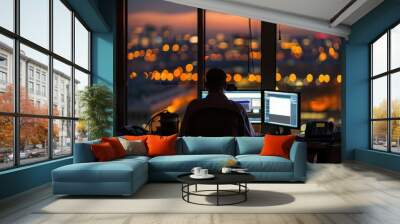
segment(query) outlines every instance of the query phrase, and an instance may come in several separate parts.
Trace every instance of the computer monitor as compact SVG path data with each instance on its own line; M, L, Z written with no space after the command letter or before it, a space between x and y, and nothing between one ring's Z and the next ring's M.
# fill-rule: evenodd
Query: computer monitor
M236 91L225 91L225 96L226 94L227 98L238 103L242 105L248 114L249 120L252 123L261 123L261 91L244 91L238 90ZM201 98L205 98L208 94L208 91L202 91L201 96Z
M269 91L264 91L264 98L265 102L264 115L265 113L264 119L265 123L270 124L286 127L298 129L300 126L300 93L289 92Z

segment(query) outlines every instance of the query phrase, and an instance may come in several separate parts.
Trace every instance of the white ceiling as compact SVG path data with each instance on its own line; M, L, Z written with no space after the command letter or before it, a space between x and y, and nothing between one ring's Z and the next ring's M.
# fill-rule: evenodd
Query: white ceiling
M250 5L267 9L271 9L312 18L321 19L328 21L338 12L350 2L350 0L253 0L249 1L237 0L224 0L227 2L234 2L236 3Z
M384 1L382 0L294 0L166 0L168 1L200 8L238 15L269 22L287 25L310 30L320 32L346 37L350 34L350 26L378 5ZM332 20L346 5L352 3L336 20Z

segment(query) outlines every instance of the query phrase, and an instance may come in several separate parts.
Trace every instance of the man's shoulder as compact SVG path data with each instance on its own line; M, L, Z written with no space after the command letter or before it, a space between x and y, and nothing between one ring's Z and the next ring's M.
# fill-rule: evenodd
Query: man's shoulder
M188 105L188 106L192 106L200 104L203 100L201 99L194 99L191 101L190 102Z
M230 100L228 101L230 101L232 105L234 105L235 108L241 113L245 112L245 110L241 104L237 102Z
M204 100L200 99L194 99L191 101L190 102L187 107L188 109L190 108L191 110L195 109L199 107L203 104L202 101Z

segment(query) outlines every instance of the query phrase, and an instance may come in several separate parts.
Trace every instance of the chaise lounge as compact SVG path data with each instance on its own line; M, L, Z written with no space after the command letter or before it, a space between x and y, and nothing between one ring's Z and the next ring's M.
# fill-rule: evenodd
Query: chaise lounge
M149 181L154 182L175 181L178 175L190 172L192 168L198 166L206 168L213 172L217 172L231 160L235 160L242 168L246 168L255 177L257 182L306 182L306 143L295 141L290 149L290 159L274 156L259 156L260 151L263 145L263 137L183 137L177 139L176 146L177 155L151 157L143 156L128 156L121 159L105 162L97 162L91 150L91 144L95 144L100 141L94 141L75 144L74 163L56 169L52 171L53 194L80 195L132 195L142 186Z

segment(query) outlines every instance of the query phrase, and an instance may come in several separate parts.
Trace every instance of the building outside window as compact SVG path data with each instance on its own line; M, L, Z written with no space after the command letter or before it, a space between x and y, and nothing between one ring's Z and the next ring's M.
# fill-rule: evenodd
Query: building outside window
M370 44L371 66L370 82L371 108L370 123L371 129L371 148L375 150L390 152L395 153L400 153L400 94L399 90L400 82L400 23L385 32Z
M29 94L34 94L34 85L32 81L29 81L28 84L28 88Z
M36 80L39 81L40 81L40 76L41 74L39 69L36 69Z
M29 79L32 79L33 81L34 77L34 68L31 66L29 66L28 75L29 75Z
M7 76L6 72L2 71L0 71L0 84L2 85L6 85L7 83Z
M51 0L53 3L51 8L48 0L38 0L36 1L20 1L20 12L13 16L20 15L18 29L14 29L7 23L0 22L0 26L17 35L11 35L7 32L0 31L0 56L10 60L0 60L0 72L4 72L7 87L0 90L0 122L3 126L0 130L0 170L16 167L71 155L75 135L79 135L82 140L86 139L86 126L81 124L78 130L76 126L79 114L74 115L71 106L73 102L79 102L78 92L72 92L72 88L62 88L54 81L55 89L59 89L69 102L64 101L59 107L54 106L49 110L50 97L56 98L60 92L50 90L50 78L54 80L61 79L70 86L82 82L77 79L73 80L73 71L83 73L89 78L91 74L89 66L77 66L72 59L70 54L77 50L72 49L72 41L80 44L82 53L76 59L83 57L86 64L90 64L90 32L86 27L65 4L62 0ZM19 98L14 100L15 90L14 81L14 50L17 43L20 51L15 53L19 55ZM78 26L79 34L83 33L84 37L72 31L73 21ZM52 57L53 53L64 59L61 65ZM52 50L50 44L49 36L54 37ZM50 31L49 24L53 24L53 34L49 35ZM18 113L14 111L15 102L20 109ZM14 133L14 129L19 129L18 134ZM48 62L53 59L52 65ZM13 154L16 148L17 155ZM91 85L87 81L86 86ZM20 145L14 145L15 141ZM48 73L53 70L53 74ZM20 33L16 33L19 29Z
M36 84L36 95L39 95L37 96L41 95L41 93L40 84Z
M1 54L0 55L0 91L5 91L5 90L7 87L8 80L7 74L8 64L7 55Z
M42 92L42 96L46 97L46 86L43 86L42 84L42 90L41 88Z
M53 98L53 103L54 105L53 106L57 107L58 99L58 89L54 89Z
M6 68L7 66L7 56L2 54L0 54L0 68L3 67L1 68Z

